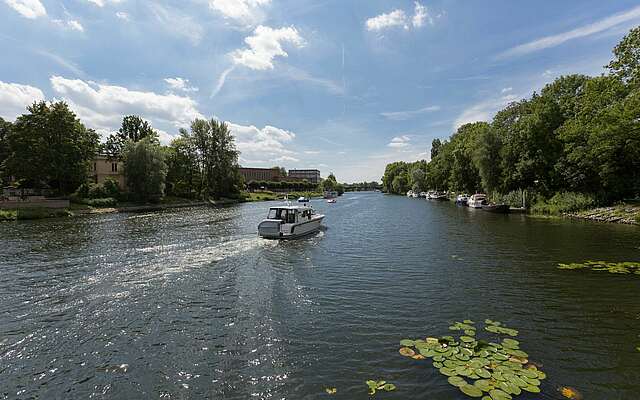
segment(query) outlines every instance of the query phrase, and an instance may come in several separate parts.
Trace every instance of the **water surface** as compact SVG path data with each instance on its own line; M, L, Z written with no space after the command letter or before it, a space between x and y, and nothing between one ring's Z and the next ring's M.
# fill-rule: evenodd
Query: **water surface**
M600 259L615 261L640 260L640 230L636 227L496 215L448 204L372 193L355 193L342 196L336 205L314 200L313 206L326 214L327 229L307 239L285 242L257 239L256 227L270 203L245 204L226 208L193 208L145 214L117 214L77 218L0 224L0 399L102 398L107 399L323 399L325 387L338 387L337 399L369 399L364 380L382 378L397 384L398 392L378 394L381 399L466 399L427 361L412 361L397 354L399 339L446 334L452 320L493 318L519 329L522 346L548 375L541 395L521 395L518 399L556 399L558 385L576 386L588 399L637 399L640 389L640 277L556 269L556 263Z

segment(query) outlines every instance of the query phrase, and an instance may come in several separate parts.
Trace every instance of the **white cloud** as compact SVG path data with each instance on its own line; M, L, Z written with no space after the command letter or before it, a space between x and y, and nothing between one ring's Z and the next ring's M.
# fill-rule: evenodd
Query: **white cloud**
M263 18L263 13L261 7L269 5L272 0L209 0L209 6L210 8L219 12L226 18L232 19L238 22L251 24Z
M308 150L303 152L305 153L303 154L312 155L316 155L321 153L320 151Z
M388 13L384 13L375 17L369 18L366 22L367 30L372 31L379 31L387 28L401 26L408 28L407 23L406 25L407 19L406 15L404 11L399 9L393 11Z
M627 11L613 15L595 22L569 31L554 35L546 36L514 47L500 54L497 58L499 59L524 55L530 53L557 46L570 40L588 36L605 31L626 22L640 18L640 5Z
M504 93L510 92L514 89L511 87L506 87L502 89L501 92L501 93L505 94Z
M403 111L389 112L383 112L379 114L387 119L394 120L406 120L418 115L425 113L434 112L440 110L440 106L435 105L433 106L429 106L416 110Z
M496 112L510 103L518 99L517 95L509 94L497 98L485 100L469 107L463 111L457 119L456 119L452 128L454 131L464 124L482 121L489 121L492 119Z
M433 18L429 14L427 8L418 2L416 0L414 10L414 15L412 19L412 24L414 28L419 28L424 25L425 21L432 25L433 25Z
M408 146L410 141L409 137L405 135L395 137L391 139L390 143L388 143L387 147L398 148L403 148Z
M300 160L294 157L288 156L283 156L273 159L273 161L278 162L283 162L281 163L290 162L299 162Z
M186 92L195 92L199 91L199 88L193 86L189 86L189 80L178 77L173 78L165 78L164 81L168 84L171 89L178 90Z
M171 94L159 94L152 92L135 91L121 86L108 85L77 79L72 80L57 76L52 76L50 80L53 90L67 102L88 127L94 128L101 132L112 131L119 126L123 115L136 114L154 123L172 125L178 127L187 126L194 118L203 118L202 114L197 110L197 103L190 98Z
M102 8L103 7L107 4L109 3L116 4L120 3L124 0L86 0L91 3L92 3L97 6Z
M274 68L273 59L278 56L287 57L288 53L283 50L283 43L289 43L299 48L304 46L304 41L294 26L276 29L261 25L256 28L252 36L247 37L244 41L248 46L248 48L235 50L230 54L235 64L242 65L254 70L266 70Z
M15 83L6 83L0 80L0 117L13 121L17 116L26 112L26 106L38 101L43 101L45 98L43 92L39 89L32 86Z
M130 21L130 17L128 13L121 11L115 13L116 17L122 20L126 21Z
M289 161L298 160L293 157L294 152L285 148L286 144L290 142L295 138L295 134L289 131L268 125L261 129L254 126L247 126L236 124L229 122L229 127L235 138L236 144L241 153L243 160L247 162L247 166L251 163L257 163L262 164L266 163L265 159L273 163L274 162L282 161L284 157L290 157Z
M33 19L43 16L47 14L46 10L43 4L38 0L5 0L5 3L15 10L17 12L26 18Z
M84 28L80 22L76 20L67 20L53 19L52 22L61 27L64 28L77 31L80 32L84 32Z
M184 37L191 41L194 45L200 42L204 34L204 28L191 16L182 12L176 8L163 6L157 3L149 3L149 7L157 22L157 26L165 30L172 35L180 37Z

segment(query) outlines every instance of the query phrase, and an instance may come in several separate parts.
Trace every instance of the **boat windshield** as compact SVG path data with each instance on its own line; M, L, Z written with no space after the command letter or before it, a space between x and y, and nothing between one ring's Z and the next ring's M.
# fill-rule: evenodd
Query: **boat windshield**
M267 219L282 219L283 214L282 213L283 209L271 208L269 211Z

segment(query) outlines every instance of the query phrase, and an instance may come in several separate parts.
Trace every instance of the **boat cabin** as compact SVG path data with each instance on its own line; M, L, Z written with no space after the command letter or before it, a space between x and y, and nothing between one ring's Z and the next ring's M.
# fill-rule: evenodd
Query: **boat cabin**
M272 220L277 220L282 221L283 224L293 224L305 221L311 219L314 213L312 208L308 207L302 207L286 206L284 207L271 207L268 214L267 219Z

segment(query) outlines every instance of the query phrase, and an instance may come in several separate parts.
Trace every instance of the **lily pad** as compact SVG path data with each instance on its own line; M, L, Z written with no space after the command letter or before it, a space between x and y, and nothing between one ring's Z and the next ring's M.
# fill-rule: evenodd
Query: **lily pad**
M411 357L415 355L416 354L415 351L408 347L401 347L399 351L400 354L407 357Z
M337 388L325 388L326 393L332 395L336 393L337 393Z
M466 385L460 386L460 390L465 394L468 396L476 398L482 397L483 393L480 389L475 386L467 384Z
M415 346L415 341L413 340L408 339L404 339L400 341L400 345L406 347L411 347Z
M489 392L489 393L492 400L511 400L512 396L504 391L503 391L499 389L494 389Z
M460 387L468 384L466 380L464 378L457 376L451 376L448 378L448 382L452 385L458 387Z

